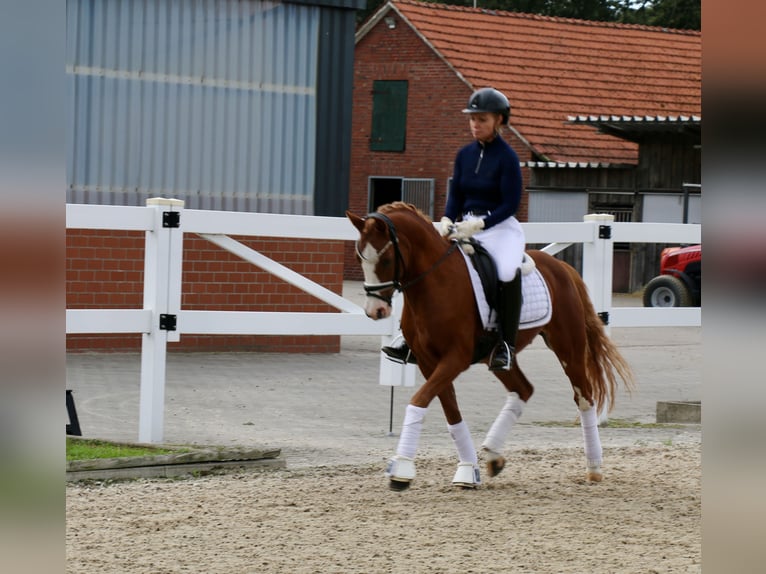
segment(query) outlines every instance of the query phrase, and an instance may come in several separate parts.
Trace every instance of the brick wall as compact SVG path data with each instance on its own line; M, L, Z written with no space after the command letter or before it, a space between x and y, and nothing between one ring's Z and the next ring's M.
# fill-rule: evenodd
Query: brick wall
M408 26L401 22L392 30L382 20L355 47L351 166L349 210L361 215L368 212L368 176L388 176L435 179L434 215L437 220L442 216L446 204L447 182L452 173L453 160L457 150L471 140L468 123L462 112L472 91ZM372 88L374 80L408 80L408 97L406 147L405 152L370 152L369 141L372 123ZM345 278L362 280L361 269L355 258L353 245L345 246ZM506 130L503 135L519 154L521 162L530 159L528 150L519 139ZM517 217L521 221L527 221L528 198L524 193ZM528 181L528 170L523 168L524 186Z
M338 312L334 308L261 270L255 266L195 235L184 235L182 285L182 309L190 310L317 312ZM66 275L66 301L68 309L95 308L143 308L144 232L86 230L68 229L66 239L67 264ZM234 237L248 246L337 293L342 293L343 258L343 241L265 239ZM255 351L333 353L340 351L340 338L336 336L260 336L182 335L180 342L168 344L169 350L186 351ZM67 351L138 351L141 347L141 334L75 334L67 336Z

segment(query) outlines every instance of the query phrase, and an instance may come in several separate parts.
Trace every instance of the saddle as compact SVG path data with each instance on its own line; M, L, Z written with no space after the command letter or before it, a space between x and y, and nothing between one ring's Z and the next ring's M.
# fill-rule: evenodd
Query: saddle
M495 262L491 255L481 243L471 237L465 240L461 241L461 244L466 243L470 245L473 249L463 249L464 253L468 254L471 262L479 277L487 303L492 310L497 311L498 276Z
M492 257L480 242L470 238L459 242L470 275L476 302L485 330L494 332L497 313L498 276L496 265ZM521 264L522 296L523 301L520 320L520 329L527 329L544 325L551 319L552 305L548 288L533 259L526 252ZM471 265L467 265L470 259Z

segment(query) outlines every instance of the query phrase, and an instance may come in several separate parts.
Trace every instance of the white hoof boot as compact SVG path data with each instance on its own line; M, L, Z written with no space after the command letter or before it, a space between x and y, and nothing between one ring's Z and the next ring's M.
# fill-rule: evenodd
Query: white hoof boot
M477 488L481 483L479 466L466 462L460 462L458 466L457 470L452 482L453 485L464 488Z
M389 461L384 475L393 482L409 484L414 479L416 475L414 460L410 458L398 455L394 455Z

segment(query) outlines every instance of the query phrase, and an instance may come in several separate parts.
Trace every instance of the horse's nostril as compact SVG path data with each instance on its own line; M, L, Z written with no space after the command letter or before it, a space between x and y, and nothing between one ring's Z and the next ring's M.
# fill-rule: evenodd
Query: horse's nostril
M384 318L384 311L381 307L381 309L378 309L377 315L378 319L380 319Z

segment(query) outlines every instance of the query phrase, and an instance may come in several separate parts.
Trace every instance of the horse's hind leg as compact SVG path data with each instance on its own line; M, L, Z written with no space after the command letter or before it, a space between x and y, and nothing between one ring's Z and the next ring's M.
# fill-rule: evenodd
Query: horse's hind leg
M580 407L580 421L583 434L587 473L586 476L587 480L593 482L599 482L603 480L603 476L601 468L602 462L602 449L598 426L598 420L597 407L591 406L584 410Z
M585 348L585 334L570 330L567 338L550 337L550 346L559 360L574 390L574 401L579 411L581 426L583 435L586 464L586 478L592 482L600 482L603 478L601 467L602 463L602 449L598 426L598 411L593 399L591 386L584 362L584 351L575 352Z
M488 475L493 478L502 471L505 465L505 459L502 454L503 448L510 432L521 415L526 404L533 392L533 388L516 364L510 371L497 371L493 372L503 384L508 392L505 403L489 430L482 446L485 456Z

